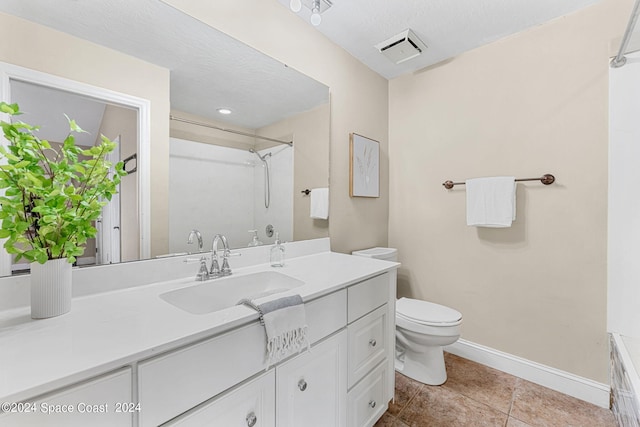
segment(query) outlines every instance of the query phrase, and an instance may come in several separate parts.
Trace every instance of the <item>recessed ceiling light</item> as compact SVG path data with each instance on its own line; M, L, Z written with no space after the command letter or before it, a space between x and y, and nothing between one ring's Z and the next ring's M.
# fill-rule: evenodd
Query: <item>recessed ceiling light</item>
M232 114L231 113L233 112L229 109L225 108L220 108L216 110L221 114L226 115Z

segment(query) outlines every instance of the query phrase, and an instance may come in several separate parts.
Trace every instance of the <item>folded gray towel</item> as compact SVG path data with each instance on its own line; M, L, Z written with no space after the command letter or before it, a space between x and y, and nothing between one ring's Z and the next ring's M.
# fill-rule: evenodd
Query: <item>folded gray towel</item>
M243 304L254 308L260 315L260 321L264 325L267 338L267 346L266 351L268 358L268 366L304 349L310 347L304 304L300 295L294 294L263 302L258 304L255 298L241 300L238 304Z

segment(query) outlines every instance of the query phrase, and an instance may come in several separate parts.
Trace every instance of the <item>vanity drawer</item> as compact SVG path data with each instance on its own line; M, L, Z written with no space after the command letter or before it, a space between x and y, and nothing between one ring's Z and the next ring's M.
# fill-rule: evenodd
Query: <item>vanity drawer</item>
M381 275L374 277L352 286L347 289L348 293L348 323L352 322L375 309L388 302L389 298L389 274L386 273Z
M12 412L4 414L0 410L0 426L57 426L82 427L86 426L125 427L132 426L133 414L140 409L132 400L132 391L131 368L124 368L112 373L30 400L25 400L20 403L29 403L26 407L14 408L23 412Z
M388 401L384 398L385 394L387 373L387 363L382 363L361 382L348 393L348 426L355 427L373 426L374 424L388 408Z
M387 354L389 345L387 342L387 322L388 316L386 304L348 326L348 340L349 344L348 363L348 386L350 389L354 385L385 358Z
M140 414L140 426L156 426L171 419L250 377L266 368L265 352L266 338L263 326L257 322L202 342L140 363L138 368L139 400L143 409Z
M268 372L209 402L163 425L175 427L187 427L212 426L216 425L228 427L245 427L249 425L253 427L275 427L275 373L273 369Z
M346 326L347 298L347 293L345 289L311 301L305 304L305 311L308 327L309 341L312 344L330 335L340 329Z

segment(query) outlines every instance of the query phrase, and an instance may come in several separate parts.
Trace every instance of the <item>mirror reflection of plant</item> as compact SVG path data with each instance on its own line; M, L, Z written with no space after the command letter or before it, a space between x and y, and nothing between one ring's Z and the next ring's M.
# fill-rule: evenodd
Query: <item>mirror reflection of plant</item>
M71 263L84 252L84 247L88 239L95 237L97 231L92 223L100 217L103 207L117 191L117 185L125 174L122 161L117 163L111 178L109 172L113 165L104 158L115 149L116 143L102 135L100 144L87 149L76 146L73 133L85 132L72 120L67 117L71 131L58 150L54 149L48 141L39 139L35 134L39 127L17 121L13 123L0 121L4 136L9 144L0 148L0 155L6 162L0 166L0 189L4 189L4 195L0 195L0 238L6 238L4 245L8 253L16 255L16 261L22 258L44 264L47 260L65 258ZM0 102L0 112L12 116L20 115L19 105Z

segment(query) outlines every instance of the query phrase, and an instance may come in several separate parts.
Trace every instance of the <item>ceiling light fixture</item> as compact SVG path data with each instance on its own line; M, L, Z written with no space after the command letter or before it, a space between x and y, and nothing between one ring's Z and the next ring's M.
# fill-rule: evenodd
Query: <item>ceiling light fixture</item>
M290 8L293 12L297 13L301 11L303 5L311 11L310 23L315 26L319 26L322 20L321 14L328 10L332 6L332 2L329 0L290 0Z
M219 111L217 112L224 115L228 115L232 113L232 111L230 109L226 108L220 108L216 110Z

